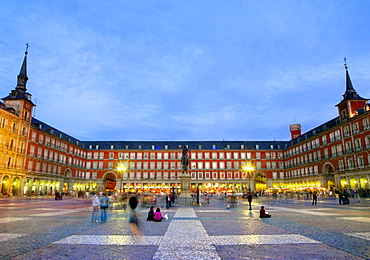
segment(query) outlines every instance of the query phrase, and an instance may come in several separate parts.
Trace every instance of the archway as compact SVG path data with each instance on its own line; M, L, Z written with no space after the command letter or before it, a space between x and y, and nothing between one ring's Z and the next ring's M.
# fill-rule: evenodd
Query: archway
M20 196L21 188L21 184L20 179L19 177L15 177L13 180L12 187L12 192L13 196Z
M254 177L254 180L256 191L263 191L267 189L266 182L267 177L266 176L263 172L257 172Z
M2 185L1 194L5 195L8 191L10 183L10 178L7 176L5 176L2 181Z
M322 180L324 185L328 185L324 188L327 188L327 190L334 190L335 188L334 170L334 166L329 162L326 162L323 167L322 170L324 177Z
M64 173L64 179L63 186L58 188L58 189L61 188L65 193L69 191L69 190L72 186L72 184L70 178L72 177L72 173L70 169L67 169Z
M334 174L334 168L332 164L328 162L324 164L322 171L325 174L330 174L330 175Z
M104 176L103 186L105 187L104 190L107 191L116 191L117 187L116 184L116 175L113 173L106 173ZM119 184L122 185L122 184L123 183Z

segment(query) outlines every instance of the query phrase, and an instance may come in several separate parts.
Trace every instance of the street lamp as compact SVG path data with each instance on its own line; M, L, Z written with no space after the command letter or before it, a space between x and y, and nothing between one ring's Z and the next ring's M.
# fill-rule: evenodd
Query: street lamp
M248 187L249 191L250 194L251 192L251 180L252 174L255 169L255 168L252 163L248 162L246 163L242 166L242 170L248 174L249 183Z
M121 182L120 189L121 187L121 192L123 192L123 188L122 190L123 184L123 174L129 170L128 164L127 160L126 162L122 162L118 164L117 169L118 173L119 172L121 176Z

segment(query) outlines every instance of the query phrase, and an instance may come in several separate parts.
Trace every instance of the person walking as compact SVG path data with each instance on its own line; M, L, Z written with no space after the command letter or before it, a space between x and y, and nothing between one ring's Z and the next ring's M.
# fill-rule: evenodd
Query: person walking
M131 232L135 235L140 235L140 232L138 228L138 218L137 214L136 209L138 205L138 200L135 195L132 195L129 200L130 213L129 217L129 221L131 228Z
M97 192L95 193L94 191L94 194L92 198L92 204L93 208L92 217L92 222L99 222L98 218L99 210L100 203L98 195L100 194Z
M249 193L247 199L248 197L249 209L249 210L253 210L252 209L251 205L253 197L251 193Z
M312 195L313 201L312 200L312 205L317 205L317 193L315 190Z
M106 195L106 193L103 193L101 198L100 201L101 217L101 221L104 222L107 220L107 214L109 203L109 199Z

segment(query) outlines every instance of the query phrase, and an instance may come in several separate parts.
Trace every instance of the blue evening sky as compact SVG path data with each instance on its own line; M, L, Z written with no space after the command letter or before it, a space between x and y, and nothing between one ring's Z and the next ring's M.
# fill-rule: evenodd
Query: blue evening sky
M346 57L353 86L362 97L370 99L370 0L345 1L295 1L205 0L194 1L166 0L124 0L120 1L62 0L5 0L0 2L0 96L5 97L14 89L25 51L25 43L29 43L27 88L37 106L35 112L36 118L80 140L135 140L290 140L289 124L300 123L303 133L337 116L336 104L340 102L345 90L345 71L342 58Z

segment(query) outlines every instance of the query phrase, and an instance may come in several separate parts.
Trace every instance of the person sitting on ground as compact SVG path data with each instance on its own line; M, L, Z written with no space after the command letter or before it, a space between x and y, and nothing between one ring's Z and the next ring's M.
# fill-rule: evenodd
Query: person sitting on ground
M268 215L264 208L264 206L261 206L260 213L260 218L271 218L271 216L269 213Z
M160 208L157 208L155 213L154 214L154 221L157 222L161 222L163 219L162 214L160 210Z
M154 210L154 206L151 206L149 211L148 214L147 221L154 221L154 213L155 215Z

